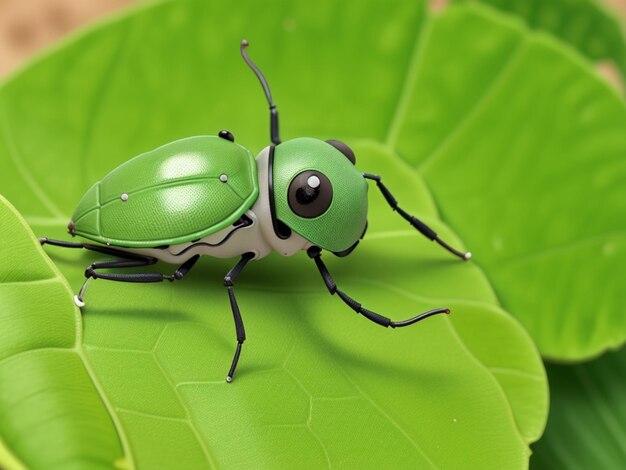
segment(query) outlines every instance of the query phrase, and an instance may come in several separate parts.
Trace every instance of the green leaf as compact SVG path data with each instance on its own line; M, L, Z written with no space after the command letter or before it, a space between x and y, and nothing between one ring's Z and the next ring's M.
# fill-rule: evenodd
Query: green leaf
M548 424L545 435L533 448L531 466L538 469L571 468L623 468L626 463L626 392L626 348L618 352L609 353L594 361L573 366L547 365L551 396L556 398L552 402Z
M455 0L456 4L471 1L476 1L487 4L506 12L518 15L524 19L532 28L549 32L572 46L593 61L612 60L619 69L623 78L626 78L626 42L622 26L617 19L600 5L599 0Z
M344 259L326 259L338 285L369 307L398 318L435 306L448 305L455 311L451 317L435 317L411 329L386 331L358 317L327 292L311 261L303 254L290 259L274 256L246 268L236 287L248 337L234 384L223 381L236 344L232 319L222 278L234 261L204 259L185 281L171 285L139 285L99 281L90 285L83 314L82 351L115 423L129 465L140 467L254 466L259 467L467 466L468 459L478 467L515 468L527 465L528 444L540 438L545 421L547 402L545 376L537 351L520 325L499 308L493 290L476 264L459 262L412 230L371 190L370 232L353 255ZM131 156L178 137L230 129L240 142L256 151L267 143L267 111L260 88L238 55L238 43L244 35L251 41L254 59L264 70L280 105L284 136L342 137L356 149L359 168L380 173L406 209L423 218L452 243L462 244L444 223L422 178L383 143L390 122L405 103L401 87L415 72L410 44L422 43L423 5L413 2L379 3L283 2L270 10L252 1L218 5L195 1L158 4L107 24L43 58L0 87L0 188L22 212L39 237L67 238L64 227L80 195L98 178ZM81 286L84 268L99 257L92 253L48 247L48 253L76 291ZM34 466L30 452L21 452L9 442L10 450L27 465ZM56 450L39 443L38 459ZM32 315L47 316L43 308Z
M0 462L10 468L22 468L22 462L30 468L76 468L87 465L91 468L111 468L123 455L114 425L94 382L90 367L80 346L82 332L75 327L80 323L80 313L73 305L69 287L55 266L49 260L19 214L0 195L0 291L2 338L0 345Z
M451 318L435 318L419 328L386 332L348 313L340 303L326 295L312 267L306 270L294 262L311 263L302 255L293 260L274 258L250 267L236 287L249 335L236 382L228 386L223 379L233 350L232 328L227 297L219 281L229 264L212 260L179 285L137 285L93 283L84 312L85 332L83 348L114 411L129 459L137 466L174 465L193 467L209 464L230 466L259 461L263 466L292 466L304 459L316 467L329 463L340 466L387 465L464 465L468 451L483 465L521 467L528 456L525 443L537 440L543 428L547 400L544 371L530 340L510 317L491 304L494 295L475 266L456 262L394 221L382 231L373 218L371 237L354 254L353 264L328 261L339 283L359 299L370 298L373 307L401 312L416 311L444 301L455 311ZM400 194L415 194L417 205L429 196L417 178L378 147L367 143L355 147L365 164L386 166ZM80 285L81 269L94 257L82 253L50 252L75 284ZM375 276L367 275L373 261L381 264ZM453 237L436 219L428 220L449 237ZM374 215L381 207L379 199L373 200ZM176 451L166 444L176 438ZM446 438L451 446L439 445Z
M491 282L502 305L524 324L545 356L571 360L593 356L623 343L626 337L626 293L622 281L626 276L626 158L626 108L622 100L593 74L588 64L547 36L530 32L518 23L477 5L450 9L435 22L417 52L415 76L407 83L406 102L387 141L423 175L446 222L458 232Z

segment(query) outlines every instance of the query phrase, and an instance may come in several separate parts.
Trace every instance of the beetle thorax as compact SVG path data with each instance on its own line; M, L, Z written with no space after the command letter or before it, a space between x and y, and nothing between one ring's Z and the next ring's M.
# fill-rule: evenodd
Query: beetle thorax
M294 232L286 239L280 238L275 232L271 212L269 188L268 186L269 178L268 172L270 147L265 147L256 158L259 180L259 196L251 210L255 215L258 221L258 225L264 242L270 250L272 250L283 256L290 256L300 251L308 248L313 245L301 236Z

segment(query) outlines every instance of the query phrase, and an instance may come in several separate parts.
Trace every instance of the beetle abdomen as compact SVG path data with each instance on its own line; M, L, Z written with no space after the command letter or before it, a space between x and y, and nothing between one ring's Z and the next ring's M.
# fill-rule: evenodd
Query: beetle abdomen
M72 218L76 235L103 243L127 247L153 247L161 245L183 243L209 235L235 222L253 205L259 194L256 163L252 154L242 146L218 137L200 136L178 140L136 157L115 169L102 180L90 188L81 200Z

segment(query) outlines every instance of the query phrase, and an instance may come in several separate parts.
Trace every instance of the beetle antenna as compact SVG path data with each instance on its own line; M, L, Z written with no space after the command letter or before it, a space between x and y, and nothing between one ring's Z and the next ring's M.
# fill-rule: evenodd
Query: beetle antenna
M262 73L247 55L246 48L250 43L245 39L241 41L240 50L244 60L253 71L257 77L262 86L269 105L270 115L270 132L271 142L276 145L280 144L278 113L275 105L273 102L271 92L268 84Z

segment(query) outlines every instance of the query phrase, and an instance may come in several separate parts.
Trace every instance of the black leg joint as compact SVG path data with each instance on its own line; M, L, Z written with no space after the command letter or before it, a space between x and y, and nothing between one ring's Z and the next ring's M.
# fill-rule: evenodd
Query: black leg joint
M378 188L381 192L386 200L393 210L396 210L398 203L397 201L388 189L382 182L381 176L367 173L364 173L364 178L372 180L376 182Z
M381 176L373 174L368 173L364 173L364 178L376 181L376 182L381 181Z
M394 210L396 210L398 203L397 201L388 189L379 179L376 183L379 189L388 203L392 208Z
M392 326L393 322L388 318L378 314L362 307L360 313L367 318L372 321L384 327L388 327L391 326L395 328L395 326Z
M229 287L233 286L236 279L239 275L244 266L255 256L253 252L249 252L243 254L241 259L227 274L224 278L224 286Z
M351 309L367 318L371 321L385 327L389 327L392 323L390 319L365 308L359 303L340 290L336 290L338 295Z
M319 252L313 259L321 275L328 290L331 295L335 294L337 291L341 295L340 291L338 291L337 287L326 267L321 260Z
M432 241L437 238L437 233L432 229L420 220L413 216L409 214L401 208L397 207L396 211L416 229L427 238Z
M321 253L321 248L317 246L312 246L307 249L307 255L312 259L320 255Z
M337 293L340 298L352 309L356 312L360 314L362 308L361 304L356 301L340 290L337 290Z
M432 241L437 238L437 233L418 219L412 216L410 224L414 227L421 233L426 237Z
M190 270L193 267L200 257L200 255L196 255L191 258L181 265L176 271L170 281L177 280L181 280Z
M232 312L234 317L236 329L236 335L238 343L242 343L246 340L245 330L239 307L238 306L232 286L227 287Z

